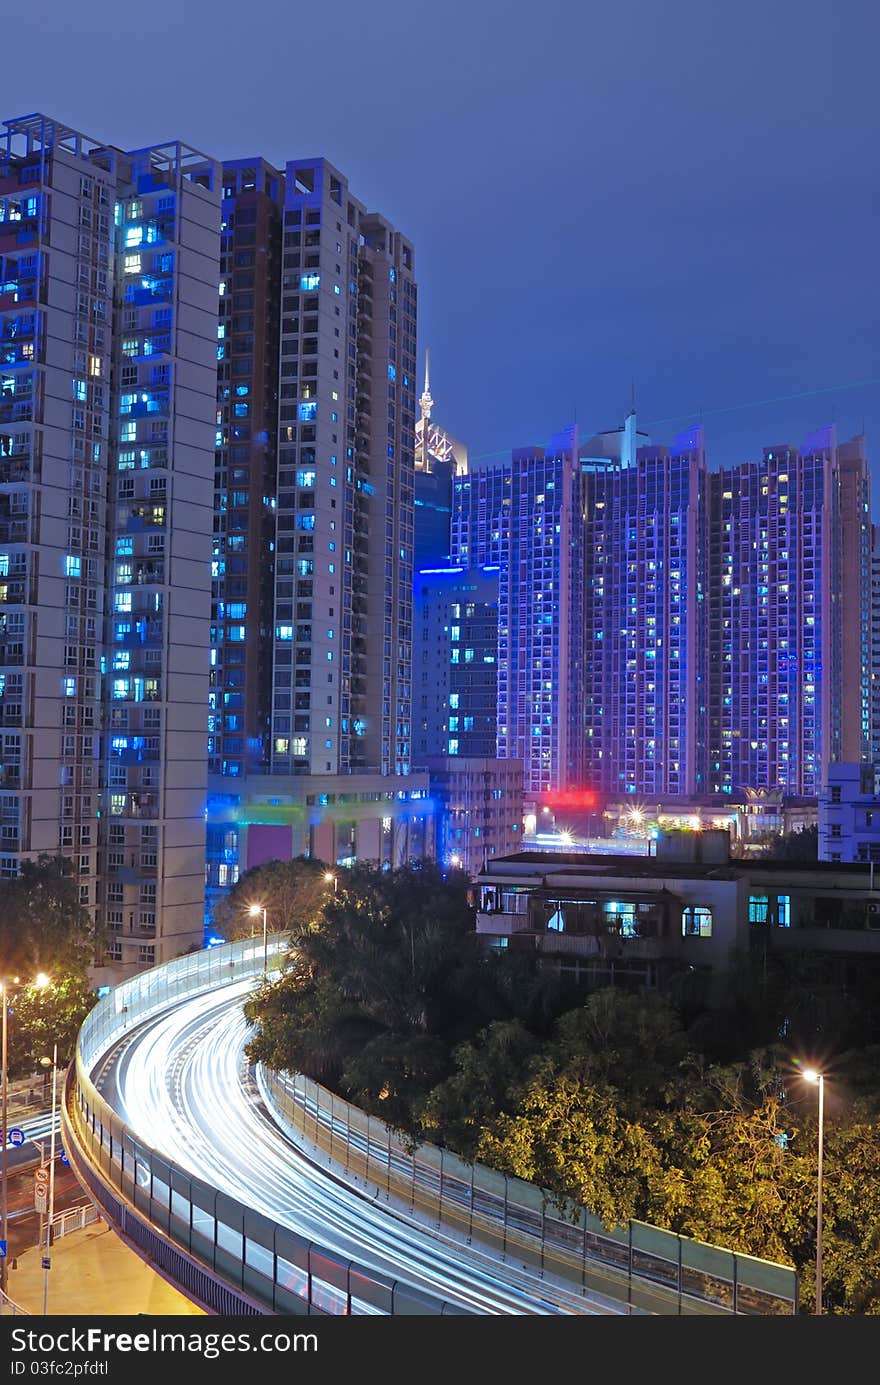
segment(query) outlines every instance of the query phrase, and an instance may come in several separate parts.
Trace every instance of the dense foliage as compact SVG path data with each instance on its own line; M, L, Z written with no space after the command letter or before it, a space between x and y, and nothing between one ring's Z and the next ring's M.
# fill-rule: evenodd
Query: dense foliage
M473 930L466 880L426 867L388 874L362 867L340 874L340 887L313 928L303 934L284 979L258 993L247 1008L255 1029L249 1056L279 1068L305 1072L415 1138L429 1138L552 1190L561 1206L582 1202L612 1226L632 1217L800 1268L804 1304L810 1304L814 1264L817 1163L816 1092L799 1075L796 1053L820 1061L826 1073L824 1288L829 1311L880 1314L880 1049L872 1045L880 999L879 985L868 970L858 988L843 991L804 958L744 957L734 965L724 1001L711 1007L686 977L666 996L609 989L575 997L537 967L533 956L481 951Z
M93 959L96 939L91 914L79 903L77 883L73 877L71 862L64 858L41 855L36 862L23 861L19 876L0 880L0 961L5 975L18 974L30 978L41 970L52 975L83 973Z
M84 1019L97 1001L97 993L91 989L87 979L82 974L66 974L54 980L43 990L26 985L12 995L9 1031L9 1069L13 1076L36 1070L43 1059L52 1057L53 1044L57 1044L59 1066L65 1066L73 1057L77 1035Z
M332 883L327 880L328 867L315 859L300 857L285 861L274 860L254 867L244 873L218 904L214 921L222 936L229 941L262 932L262 915L250 915L250 907L266 908L267 932L286 931L300 932L309 928L318 920L332 890Z
M97 999L88 982L88 968L93 960L97 938L91 915L80 903L71 864L66 858L42 855L35 862L23 861L19 876L0 881L0 972L10 983L8 1007L9 1033L9 1071L13 1076L34 1069L42 1057L51 1056L54 1042L58 1044L59 1063L71 1058L78 1028ZM41 971L47 975L51 984L40 990L30 984Z

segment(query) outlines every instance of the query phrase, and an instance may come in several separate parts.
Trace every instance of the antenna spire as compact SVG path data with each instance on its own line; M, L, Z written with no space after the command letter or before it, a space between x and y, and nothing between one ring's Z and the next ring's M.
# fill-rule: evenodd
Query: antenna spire
M430 418L434 402L430 394L429 375L429 349L426 348L425 357L425 382L424 389L419 401L423 419L426 423Z

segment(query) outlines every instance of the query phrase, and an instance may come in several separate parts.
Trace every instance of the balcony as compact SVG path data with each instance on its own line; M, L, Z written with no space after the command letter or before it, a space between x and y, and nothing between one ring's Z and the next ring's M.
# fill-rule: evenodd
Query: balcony
M15 519L0 517L0 544L15 544L28 542L28 518Z
M165 562L153 561L135 562L133 570L133 581L138 585L164 584L165 578Z
M11 579L6 581L0 580L0 603L7 605L17 605L34 604L36 597L35 584L29 586L26 580L15 576Z
M159 794L140 791L133 791L123 795L115 795L111 788L110 797L110 811L112 816L136 819L153 819L158 817L159 805ZM124 800L120 805L115 802L118 797Z
M13 253L17 250L31 247L36 244L39 234L39 223L36 219L32 219L1 223L5 228L0 234L0 254L8 254Z

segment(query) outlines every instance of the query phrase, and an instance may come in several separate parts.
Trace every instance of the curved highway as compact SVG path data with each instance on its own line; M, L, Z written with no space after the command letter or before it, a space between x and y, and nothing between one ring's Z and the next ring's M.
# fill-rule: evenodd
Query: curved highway
M337 1254L479 1314L602 1314L626 1312L625 1307L597 1295L583 1295L541 1279L537 1274L496 1260L487 1252L444 1239L400 1213L377 1204L310 1161L269 1117L251 1078L243 1051L248 1032L241 1005L253 982L232 985L188 999L133 1030L103 1058L91 1075L100 1091L142 1140L204 1181Z

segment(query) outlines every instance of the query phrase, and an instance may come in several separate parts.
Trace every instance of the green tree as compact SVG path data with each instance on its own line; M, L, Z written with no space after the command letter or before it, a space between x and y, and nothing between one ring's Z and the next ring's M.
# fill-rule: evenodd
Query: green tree
M43 1057L52 1057L53 1045L57 1043L59 1064L66 1065L73 1057L77 1035L84 1020L96 1002L98 994L91 989L85 977L79 973L65 976L43 988L24 986L13 995L10 1002L9 1037L9 1070L13 1075L33 1071Z
M787 833L779 833L772 837L762 854L767 859L801 862L814 862L818 860L818 824Z
M22 861L20 875L0 882L0 958L4 973L30 978L43 971L54 977L84 974L93 959L98 936L89 911L80 905L71 863L66 858L41 855L35 862Z
M297 935L315 926L333 892L332 883L325 879L329 869L325 863L303 856L287 860L275 860L256 866L245 872L219 903L215 915L215 925L227 941L247 937L262 932L262 916L253 916L248 912L252 906L266 908L267 932L290 931ZM344 877L339 872L338 878L340 885Z
M536 1183L556 1194L561 1208L583 1203L610 1228L638 1215L645 1200L645 1182L660 1162L648 1128L623 1116L613 1091L589 1084L576 1070L558 1074L548 1065L527 1084L516 1114L502 1114L483 1132L477 1147L477 1158L503 1171Z
M456 872L446 877L433 862L389 872L360 865L345 873L344 886L327 904L319 924L299 937L290 968L278 984L255 995L245 1009L256 1030L247 1050L251 1059L341 1085L346 1095L387 1116L392 1110L400 1127L411 1130L417 1126L413 1103L444 1077L450 1047L497 1017L508 1015L499 959L485 955L474 932L468 880ZM413 1079L421 1072L421 1088Z
M459 1044L452 1053L453 1072L437 1085L418 1106L420 1128L430 1136L449 1146L466 1158L474 1158L484 1128L495 1120L500 1111L516 1104L520 1086L526 1081L534 1057L539 1049L539 1041L519 1019L494 1022L470 1041Z

